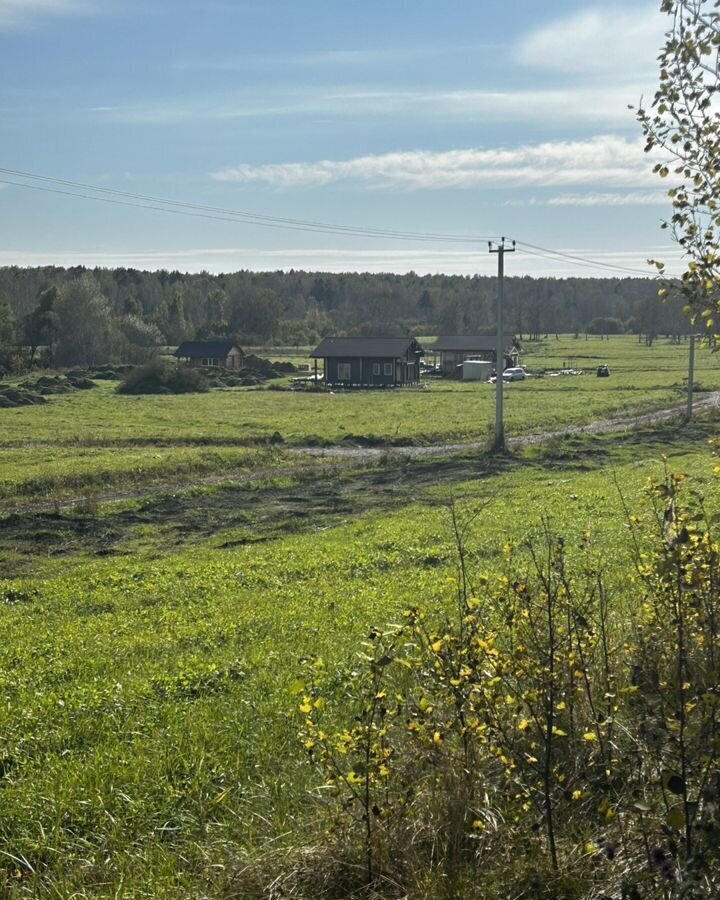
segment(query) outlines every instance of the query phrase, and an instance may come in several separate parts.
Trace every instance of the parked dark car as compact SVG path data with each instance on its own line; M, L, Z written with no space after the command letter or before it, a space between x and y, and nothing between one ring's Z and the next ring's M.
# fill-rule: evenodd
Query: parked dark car
M601 365L597 367L596 374L597 377L609 377L610 373L607 365Z

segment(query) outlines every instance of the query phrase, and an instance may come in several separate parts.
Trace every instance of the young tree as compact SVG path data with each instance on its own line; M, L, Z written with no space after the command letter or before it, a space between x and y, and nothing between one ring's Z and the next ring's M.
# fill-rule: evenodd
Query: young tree
M62 290L55 306L58 318L58 340L55 356L59 365L90 365L108 362L112 358L115 348L116 330L112 319L109 301L100 291L96 281L91 275L85 274L80 279L68 283Z
M649 108L640 107L637 116L647 139L646 152L659 151L663 158L655 164L654 170L662 178L671 178L673 183L668 192L673 204L673 216L663 227L670 227L674 237L684 250L689 261L681 280L680 289L694 320L700 319L710 333L717 335L716 315L720 310L720 168L717 163L720 152L720 115L716 96L720 88L720 13L717 0L661 0L661 11L669 15L671 24L659 57L660 67L659 87ZM656 263L661 272L665 269L662 263Z

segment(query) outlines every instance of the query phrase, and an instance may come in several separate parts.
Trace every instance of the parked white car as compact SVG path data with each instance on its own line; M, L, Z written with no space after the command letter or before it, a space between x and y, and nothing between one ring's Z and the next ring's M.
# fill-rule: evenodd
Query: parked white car
M523 368L519 366L515 367L511 367L504 370L502 376L504 381L516 381L525 379L527 374Z

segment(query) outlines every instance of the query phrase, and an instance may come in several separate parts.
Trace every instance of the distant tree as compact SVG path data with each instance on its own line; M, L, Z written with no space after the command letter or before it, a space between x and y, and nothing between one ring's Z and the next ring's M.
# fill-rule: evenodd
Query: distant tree
M216 325L226 324L227 304L227 296L224 290L220 289L214 289L208 294L206 305L206 322L211 328Z
M253 342L262 343L270 339L278 333L280 320L282 315L282 304L278 295L274 290L263 290L255 295L242 295L232 298L230 314L230 327L244 340Z
M185 314L184 302L182 293L178 292L173 295L167 306L167 314L165 326L159 325L171 343L178 343L184 339L187 335L188 329Z
M38 348L42 346L48 347L51 355L58 331L58 320L55 305L59 295L58 286L51 286L40 292L38 306L23 318L20 339L22 344L29 349L29 363L33 364Z
M158 327L153 323L148 323L138 316L131 315L123 318L120 323L120 330L130 343L136 346L146 347L159 346L165 343L165 337Z
M673 215L663 226L670 229L689 261L680 283L680 290L694 319L700 317L708 330L715 334L720 330L716 318L720 308L720 165L720 115L717 104L717 96L720 89L720 13L716 0L661 0L660 9L670 17L670 27L659 57L660 71L659 86L649 108L641 107L636 114L646 136L646 152L662 151L663 157L653 166L660 178L670 178L672 182L668 194L672 201ZM656 264L662 273L665 266L660 262Z
M22 368L22 360L18 355L15 340L15 316L6 300L0 298L0 376L12 373Z
M462 311L457 298L453 297L444 298L436 312L436 318L438 333L447 335L459 334L462 329Z
M58 322L58 331L55 358L60 365L94 365L112 361L116 347L116 335L109 302L99 289L94 277L86 273L80 278L65 285L55 305Z
M8 303L5 299L0 299L0 346L8 347L14 345L15 335L15 317Z
M623 322L620 319L612 317L596 317L588 324L587 333L595 335L623 334L625 330Z
M133 295L130 295L125 298L123 305L123 313L127 316L135 316L140 317L143 313L143 308L141 303L137 297Z

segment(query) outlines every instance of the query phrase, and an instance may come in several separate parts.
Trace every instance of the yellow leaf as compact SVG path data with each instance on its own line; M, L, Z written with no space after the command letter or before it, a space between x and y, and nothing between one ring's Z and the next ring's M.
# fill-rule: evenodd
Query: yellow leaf
M670 809L666 817L666 823L671 829L680 830L685 826L685 816L682 807L676 806Z
M584 740L591 742L597 740L597 734L593 731L587 731L583 735Z
M583 792L580 790L576 790L572 792L572 800L578 800L582 798Z
M436 731L433 736L433 741L436 745L440 745L442 741L442 737L440 733L441 732Z

